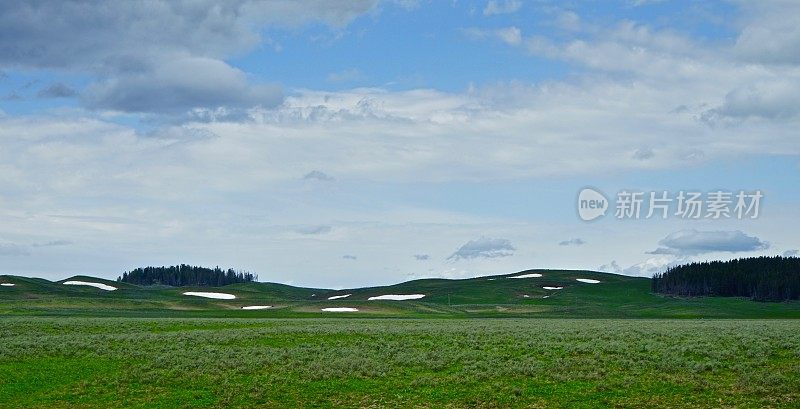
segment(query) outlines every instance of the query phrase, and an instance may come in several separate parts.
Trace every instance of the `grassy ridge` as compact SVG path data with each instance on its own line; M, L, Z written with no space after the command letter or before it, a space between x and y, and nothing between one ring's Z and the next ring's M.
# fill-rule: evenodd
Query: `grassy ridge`
M215 319L40 318L0 317L0 408L129 408L372 407L526 407L581 408L614 407L642 408L707 407L796 407L800 401L800 320L549 320L527 319L408 320L310 319L297 320Z
M649 279L586 271L552 270L532 270L519 273L459 280L433 279L416 280L389 286L338 290L297 287L273 283L242 283L219 287L144 287L84 276L69 279L102 283L118 287L117 291L105 291L90 287L65 285L40 279L0 275L0 282L13 282L15 287L0 287L0 315L59 315L157 317L314 317L336 314L320 312L323 307L355 307L361 311L345 316L386 317L518 317L601 318L800 318L800 302L766 303L755 302L742 298L716 298L712 297L682 298L652 294ZM236 294L235 300L220 300L199 298L182 295L185 291L209 291ZM424 299L409 301L368 301L369 297L385 294L425 294ZM271 305L271 310L242 311L241 307L249 305ZM534 273L542 274L537 278L512 279L508 277ZM599 279L599 284L578 283L577 278ZM352 294L345 299L327 300L330 296ZM563 287L563 290L544 290L544 286Z

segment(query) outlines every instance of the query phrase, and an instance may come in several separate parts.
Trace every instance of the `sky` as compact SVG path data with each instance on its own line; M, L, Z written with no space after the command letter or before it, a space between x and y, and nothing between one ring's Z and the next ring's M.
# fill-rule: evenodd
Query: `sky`
M793 1L621 1L422 0L124 1L0 2L0 273L60 279L81 273L110 279L139 266L188 264L240 269L258 274L261 281L340 288L394 283L422 277L462 278L540 268L590 269L645 277L684 262L766 255L798 255L800 208L800 3ZM580 199L585 188L604 201L606 209L593 220L584 220ZM681 213L680 193L698 192L701 210L696 219ZM665 212L646 217L654 202L650 194L669 199ZM626 202L636 191L643 200L638 218ZM749 213L735 214L740 194ZM712 207L728 210L715 219Z

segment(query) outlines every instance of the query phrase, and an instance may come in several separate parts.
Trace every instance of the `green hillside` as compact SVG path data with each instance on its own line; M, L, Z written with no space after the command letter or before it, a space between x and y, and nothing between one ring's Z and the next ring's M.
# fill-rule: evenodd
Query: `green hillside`
M708 297L682 298L652 294L651 279L588 271L556 270L529 270L518 273L458 280L440 279L421 279L388 286L336 290L298 287L273 283L242 283L219 287L188 287L140 286L86 276L77 276L56 282L40 279L15 276L0 276L0 282L15 285L0 287L0 313L7 315L51 315L177 317L313 317L327 316L350 317L537 317L616 318L800 318L800 302L764 303L742 298L724 298ZM399 295L422 294L420 299L397 301L373 300L368 298L390 294ZM191 291L232 294L236 299L215 299L183 295ZM116 287L113 291L82 285L64 285L68 281L82 281ZM322 308L355 308L357 312L323 312ZM268 310L241 310L246 306L270 306ZM577 279L595 280L599 283L584 283ZM348 295L331 301L327 298ZM521 275L532 276L527 278L512 278Z

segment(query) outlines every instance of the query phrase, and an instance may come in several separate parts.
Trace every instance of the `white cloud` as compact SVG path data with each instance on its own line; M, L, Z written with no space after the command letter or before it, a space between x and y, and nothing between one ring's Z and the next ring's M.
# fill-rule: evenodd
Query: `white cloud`
M513 255L515 248L510 241L506 239L481 237L481 238L469 241L458 248L453 254L448 257L448 260L455 260L481 258L490 258L507 257Z
M182 113L195 108L274 106L281 102L282 94L278 86L248 84L245 73L219 60L194 57L168 60L146 72L124 73L90 86L84 96L87 105L93 108L132 112L157 113Z
M85 101L91 108L136 112L172 114L196 107L212 109L222 106L273 106L281 101L281 93L276 87L249 83L244 73L224 62L226 58L238 55L270 40L260 37L263 27L293 27L319 22L338 30L358 16L374 8L377 0L334 2L322 0L282 0L268 1L235 0L222 3L211 1L178 2L161 0L112 2L67 0L63 1L46 0L33 3L3 2L0 6L0 68L25 69L45 69L89 74L95 81L89 88ZM45 91L42 96L72 96L64 87Z
M609 263L608 264L604 264L598 267L597 268L598 271L603 272L615 273L617 274L622 273L622 269L615 259Z
M573 238L571 239L562 241L558 243L561 246L578 246L582 245L586 243L587 242L580 238Z
M335 181L335 178L321 171L317 170L314 170L302 176L304 180L316 180L326 182L330 182Z
M727 93L721 105L704 112L702 116L705 120L712 121L729 119L740 120L751 118L757 118L771 120L789 120L797 117L800 112L800 78L793 75L787 75L780 79L756 82L738 87Z
M678 231L670 234L659 242L660 247L650 252L650 254L693 255L715 252L747 252L767 249L769 244L754 236L749 236L741 231L700 231L692 229Z
M649 258L642 262L633 265L622 270L621 273L630 276L651 277L655 274L664 272L667 268L687 263L691 261L691 259L686 257L680 257L669 255L660 255L658 256Z
M748 21L737 38L734 51L745 60L770 64L800 64L800 26L797 22L797 17L800 13L800 3L790 0L771 0L769 1L748 2L740 1L739 5L744 8L746 17Z
M509 14L517 12L521 8L523 4L520 0L489 0L482 12L485 16L489 16L503 14Z
M521 30L514 26L507 27L496 29L486 29L472 28L464 29L463 32L466 36L475 39L496 39L511 45L519 45L522 41L522 37Z

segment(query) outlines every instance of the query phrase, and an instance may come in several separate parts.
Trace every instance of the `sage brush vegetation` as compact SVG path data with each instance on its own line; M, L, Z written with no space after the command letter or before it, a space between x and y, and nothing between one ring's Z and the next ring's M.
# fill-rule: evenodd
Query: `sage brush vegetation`
M190 319L4 317L0 321L0 408L122 408L389 407L518 407L593 408L600 407L657 408L694 407L797 408L800 395L800 320L624 320L502 319Z

